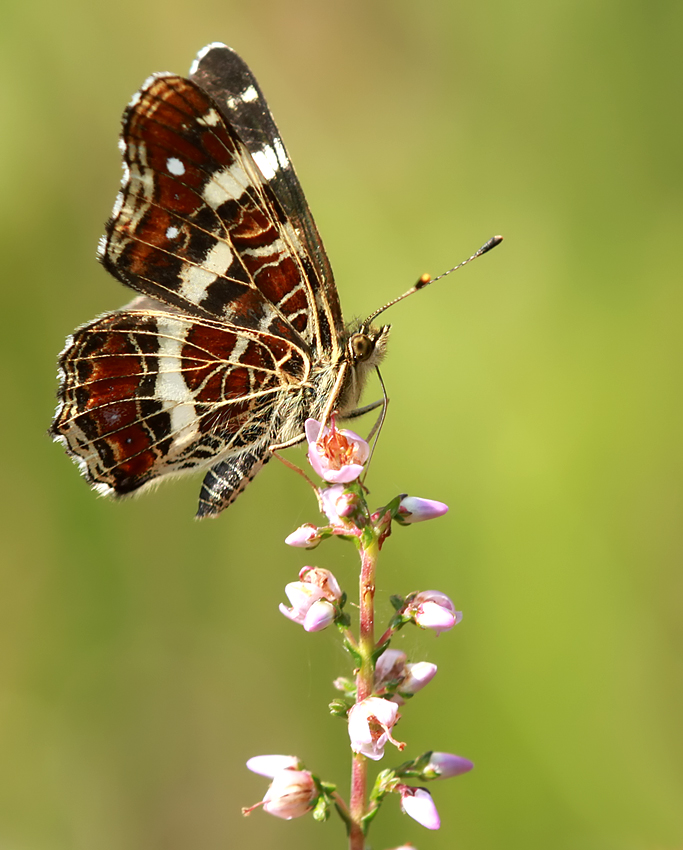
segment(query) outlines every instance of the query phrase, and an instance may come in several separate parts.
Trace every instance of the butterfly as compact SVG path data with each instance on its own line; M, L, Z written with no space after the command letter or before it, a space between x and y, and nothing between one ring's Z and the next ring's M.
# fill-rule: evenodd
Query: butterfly
M306 418L326 421L334 411L340 418L355 414L367 376L385 356L389 327L371 324L384 307L365 321L346 327L330 265L291 161L257 81L245 62L230 47L214 42L199 52L187 78L164 72L150 76L125 110L120 145L125 175L99 247L99 259L113 276L138 294L130 303L75 330L59 359L59 402L50 433L77 462L84 477L102 495L123 496L142 490L163 478L204 469L197 517L215 516L232 503L277 449L302 441ZM424 277L413 290L431 281Z

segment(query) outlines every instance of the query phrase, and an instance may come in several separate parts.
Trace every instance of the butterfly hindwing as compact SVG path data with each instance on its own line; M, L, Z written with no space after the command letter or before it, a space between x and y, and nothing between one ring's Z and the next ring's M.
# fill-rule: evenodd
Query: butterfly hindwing
M250 330L236 328L166 310L113 312L76 331L62 357L63 396L52 430L65 444L68 451L78 459L88 480L103 493L128 494L162 475L177 474L212 465L218 458L245 453L263 454L272 438L272 417L283 389L306 378L309 363L304 352L282 338Z

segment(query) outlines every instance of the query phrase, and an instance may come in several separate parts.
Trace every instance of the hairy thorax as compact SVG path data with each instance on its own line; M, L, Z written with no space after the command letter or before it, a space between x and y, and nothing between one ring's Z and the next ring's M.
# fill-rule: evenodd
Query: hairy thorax
M377 368L385 356L389 326L378 328L371 327L348 331L341 358L336 362L325 362L321 360L313 363L308 382L292 389L282 401L274 418L277 435L273 437L280 443L294 441L303 434L305 419L312 418L320 421L331 413L336 413L342 420L358 407L368 375L373 369Z

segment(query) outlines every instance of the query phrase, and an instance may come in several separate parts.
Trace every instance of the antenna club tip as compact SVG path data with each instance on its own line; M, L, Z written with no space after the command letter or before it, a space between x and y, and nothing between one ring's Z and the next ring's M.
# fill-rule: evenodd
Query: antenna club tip
M415 289L418 290L425 286L431 282L431 277L429 273L424 273L418 280L415 285Z
M481 255L489 251L494 248L498 245L503 241L503 236L497 235L487 241L482 247L478 253Z

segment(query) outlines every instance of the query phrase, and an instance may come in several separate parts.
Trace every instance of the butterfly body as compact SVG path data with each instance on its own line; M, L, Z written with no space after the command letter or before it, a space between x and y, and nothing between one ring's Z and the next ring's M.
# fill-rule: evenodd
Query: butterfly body
M60 401L52 428L54 438L64 444L94 488L105 495L127 495L164 478L208 467L200 495L198 516L215 516L232 502L272 454L272 448L300 440L306 418L326 418L334 409L341 417L356 409L368 371L381 362L389 327L345 329L331 269L297 179L260 89L248 68L232 49L212 44L200 54L189 79L169 74L154 75L145 83L124 114L121 147L124 164L122 186L100 247L100 260L115 277L140 294L130 304L81 327L69 339L60 359Z

